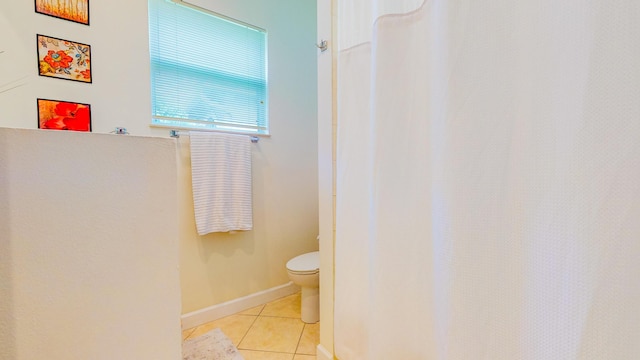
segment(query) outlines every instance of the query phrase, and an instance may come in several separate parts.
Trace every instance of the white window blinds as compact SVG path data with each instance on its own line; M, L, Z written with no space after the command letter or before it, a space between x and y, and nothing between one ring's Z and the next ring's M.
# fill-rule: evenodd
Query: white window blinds
M263 30L184 5L165 0L149 0L149 19L153 124L187 128L224 130L268 134L267 102L266 34Z

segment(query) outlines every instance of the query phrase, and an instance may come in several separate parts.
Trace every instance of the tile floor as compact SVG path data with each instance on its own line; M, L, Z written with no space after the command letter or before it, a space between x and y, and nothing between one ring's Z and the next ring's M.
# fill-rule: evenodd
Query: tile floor
M215 328L220 328L232 341L246 360L316 360L316 348L319 342L319 323L313 324L306 324L300 320L300 292L245 311L190 329L183 330L183 341L203 334Z

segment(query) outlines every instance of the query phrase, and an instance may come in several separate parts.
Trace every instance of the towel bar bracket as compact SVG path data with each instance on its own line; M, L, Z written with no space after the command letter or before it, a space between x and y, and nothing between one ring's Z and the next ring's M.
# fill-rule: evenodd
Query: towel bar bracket
M129 133L126 128L122 127L116 127L111 133L117 134L120 135L125 135L129 134Z

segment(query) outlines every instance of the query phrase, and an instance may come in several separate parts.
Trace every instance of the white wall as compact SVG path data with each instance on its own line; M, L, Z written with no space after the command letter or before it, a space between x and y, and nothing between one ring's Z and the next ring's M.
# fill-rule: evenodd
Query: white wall
M181 201L181 276L183 292L183 308L185 312L196 310L280 285L288 282L285 265L288 260L297 255L318 249L317 237L318 231L316 65L315 32L315 1L285 0L258 1L254 0L197 0L194 4L258 26L268 30L269 74L269 94L271 137L261 139L253 148L254 231L241 233L198 236L194 225L190 181L188 139L181 139L180 159L181 191L185 201Z
M0 74L0 126L26 128L37 128L36 98L62 99L92 104L93 132L110 132L117 126L126 126L132 134L147 135L152 133L147 125L150 112L147 19L147 1L135 1L118 0L114 1L90 1L90 26L75 23L35 13L33 1L4 1L0 3L0 29L9 41L0 46ZM36 41L36 33L91 45L93 84L88 84L38 76Z
M269 34L269 115L272 136L260 140L253 150L254 230L239 234L198 236L195 229L191 195L188 138L184 137L178 141L178 210L183 313L190 312L289 282L285 269L286 261L296 255L317 249L318 220L317 171L316 40L315 0L197 0L196 4L266 29ZM0 46L0 127L37 128L36 98L52 98L88 103L92 106L93 132L105 133L112 131L116 126L125 127L133 135L169 136L167 129L150 127L150 90L148 50L147 1L91 1L90 27L34 13L31 1L1 1L0 6L0 32L7 35ZM91 45L93 84L87 84L37 76L36 33L75 41Z
M0 128L0 359L28 360L44 357L48 359L179 359L181 354L178 249L176 175L176 153L174 140L71 132Z

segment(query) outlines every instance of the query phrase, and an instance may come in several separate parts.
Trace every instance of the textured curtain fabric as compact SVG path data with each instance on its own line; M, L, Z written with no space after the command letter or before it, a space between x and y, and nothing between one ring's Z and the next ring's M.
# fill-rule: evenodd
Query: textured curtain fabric
M337 0L338 40L338 102L335 285L335 355L342 360L423 359L459 360L640 359L640 111L640 5L638 1L463 0L451 1Z

